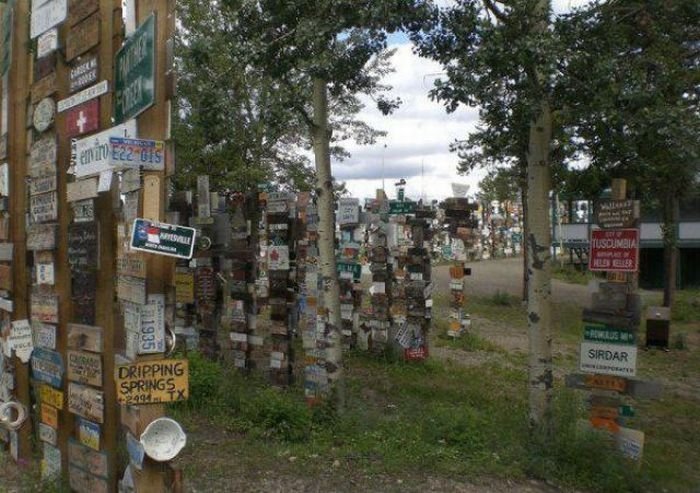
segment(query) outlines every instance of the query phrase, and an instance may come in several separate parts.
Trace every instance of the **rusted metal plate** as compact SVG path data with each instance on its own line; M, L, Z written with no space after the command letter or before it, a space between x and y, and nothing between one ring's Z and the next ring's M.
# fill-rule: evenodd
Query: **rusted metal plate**
M36 103L45 98L53 94L57 91L57 81L55 72L52 72L33 84L31 92L31 102Z
M81 57L72 63L69 73L69 92L73 93L90 85L97 82L99 73L99 54L93 53Z
M96 13L81 22L70 30L67 37L66 46L66 60L69 61L86 52L100 43L100 15ZM80 2L83 3L90 3L88 2Z
M68 7L68 25L72 26L84 19L98 10L99 6L99 0L69 0Z
M86 102L67 111L64 117L66 137L75 137L98 130L100 126L100 99L96 98Z

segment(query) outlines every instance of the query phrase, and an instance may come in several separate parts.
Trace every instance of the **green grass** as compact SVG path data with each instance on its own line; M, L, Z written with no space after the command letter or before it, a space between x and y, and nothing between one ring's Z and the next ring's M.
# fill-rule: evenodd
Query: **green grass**
M579 266L567 263L562 266L559 262L554 262L552 265L552 277L555 279L572 284L587 285L589 281L595 279L595 275L586 269L581 270L580 265Z
M675 295L674 305L672 311L672 320L676 322L694 322L698 324L698 328L700 331L700 290L696 289L690 289L686 290L678 290Z

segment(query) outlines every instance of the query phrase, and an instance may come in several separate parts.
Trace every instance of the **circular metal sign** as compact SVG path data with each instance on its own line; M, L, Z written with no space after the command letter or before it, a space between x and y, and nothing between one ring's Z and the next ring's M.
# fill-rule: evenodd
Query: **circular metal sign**
M53 99L48 97L41 100L34 109L33 120L34 128L39 132L44 132L54 123L56 112L56 105Z

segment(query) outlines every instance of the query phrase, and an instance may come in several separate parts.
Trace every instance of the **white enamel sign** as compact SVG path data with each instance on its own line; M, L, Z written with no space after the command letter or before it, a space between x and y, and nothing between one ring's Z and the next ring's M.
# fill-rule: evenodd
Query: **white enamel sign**
M77 93L65 99L59 101L57 110L59 113L98 97L105 94L109 91L109 81L104 80Z
M66 20L68 7L68 0L50 0L33 10L31 14L30 31L30 37L33 39Z
M123 124L111 128L83 139L75 141L72 152L72 158L74 165L74 173L76 177L82 177L100 174L103 171L111 169L110 150L110 137L132 137L136 135L136 120L131 120Z
M613 344L585 341L581 343L580 354L580 369L585 372L628 377L632 377L636 375L636 368L637 348L634 346L619 344Z
M37 41L37 58L41 58L55 51L58 47L58 28L52 28L40 36Z

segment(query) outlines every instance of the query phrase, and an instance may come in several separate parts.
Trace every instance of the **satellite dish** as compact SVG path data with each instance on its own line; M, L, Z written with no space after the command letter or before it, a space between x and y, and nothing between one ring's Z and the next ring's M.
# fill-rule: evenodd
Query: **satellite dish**
M466 184L452 183L451 185L454 196L459 197L465 197L469 191L470 185Z

